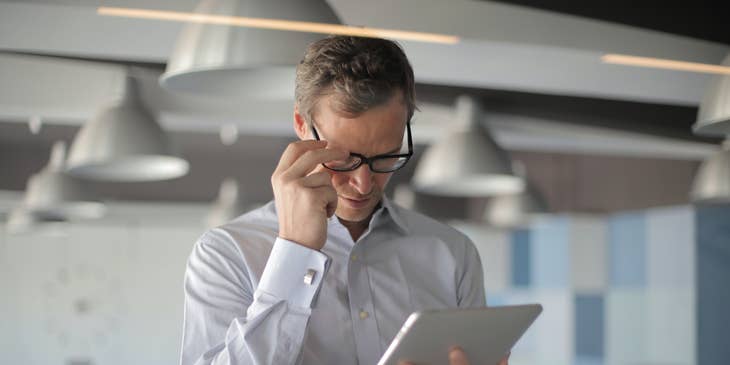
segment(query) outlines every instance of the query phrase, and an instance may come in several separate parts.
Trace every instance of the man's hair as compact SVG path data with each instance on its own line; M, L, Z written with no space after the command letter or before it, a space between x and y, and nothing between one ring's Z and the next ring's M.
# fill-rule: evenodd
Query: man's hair
M408 112L408 121L415 111L415 90L413 70L405 54L399 45L394 42L385 39L342 36L330 36L309 45L303 58L297 66L296 73L295 97L300 113L311 123L315 108L322 96L335 95L334 104L335 111L356 117L369 109L386 103L398 90L402 91L403 99Z

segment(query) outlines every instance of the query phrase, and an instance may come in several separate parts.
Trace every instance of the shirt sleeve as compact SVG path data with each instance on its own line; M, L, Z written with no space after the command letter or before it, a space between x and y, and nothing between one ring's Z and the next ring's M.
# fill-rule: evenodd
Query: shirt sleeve
M222 235L203 235L196 244L187 264L184 283L185 297L181 365L225 364L230 365L296 364L302 347L312 306L315 301L329 262L327 256L320 252L280 238L276 239L257 288L253 289L243 256L236 243Z
M469 238L465 237L465 243L463 263L464 270L458 283L458 288L457 299L459 307L482 307L486 306L486 296L485 292L483 270L481 260L478 252L474 244Z

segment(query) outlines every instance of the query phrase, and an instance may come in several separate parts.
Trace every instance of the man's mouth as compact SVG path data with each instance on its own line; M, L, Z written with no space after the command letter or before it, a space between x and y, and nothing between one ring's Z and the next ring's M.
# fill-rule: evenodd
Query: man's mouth
M350 206L354 208L360 208L365 207L368 203L370 199L371 198L363 198L355 199L342 196L340 197Z

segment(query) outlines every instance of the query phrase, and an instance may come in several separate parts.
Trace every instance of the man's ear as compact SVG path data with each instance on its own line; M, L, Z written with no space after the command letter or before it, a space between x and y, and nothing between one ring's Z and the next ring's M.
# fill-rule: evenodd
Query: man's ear
M293 126L296 133L300 140L304 140L309 139L308 132L309 128L305 118L300 112L297 103L294 107L293 120Z

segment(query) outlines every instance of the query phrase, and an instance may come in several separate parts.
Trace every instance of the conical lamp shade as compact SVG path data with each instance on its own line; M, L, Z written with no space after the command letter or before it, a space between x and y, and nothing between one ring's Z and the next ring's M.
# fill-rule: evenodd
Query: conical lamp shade
M407 184L400 184L395 187L393 195L393 201L397 204L407 209L413 210L417 210L418 208L416 192Z
M169 91L216 97L251 97L265 99L294 99L295 68L309 43L322 38L322 34L264 29L226 25L198 23L188 23L180 34L174 51L168 62L166 71L160 78L161 85ZM196 9L195 13L227 16L338 24L339 20L325 0L203 0Z
M505 151L500 148L480 122L482 114L477 101L470 97L461 96L457 101L457 118L460 127L432 145L425 152L416 170L413 180L414 187L419 191L435 195L452 196L479 197L521 192L524 188L524 179L515 174L509 157Z
M189 168L188 162L177 155L163 130L142 104L138 96L136 80L129 75L125 79L124 93L121 100L103 109L81 128L73 141L68 161L68 172L75 176L95 180L126 182L151 181L172 179L185 175Z
M17 207L10 212L7 218L6 227L8 233L15 234L30 233L36 230L40 226L46 226L50 224L66 223L66 219L62 217L39 214L30 212L22 207Z
M489 224L496 227L505 228L514 228L525 227L538 215L547 213L547 208L541 197L531 188L521 193L494 196L490 198L486 205L483 218Z
M723 148L717 153L702 163L695 177L691 194L692 200L697 203L730 203L730 140L726 140L723 144Z
M710 84L708 89L703 98L699 109L697 123L693 126L693 130L696 134L712 136L721 136L730 135L730 75L721 75L714 77ZM724 60L722 66L730 66L730 54Z
M244 212L243 200L240 194L238 183L235 179L227 178L222 182L217 199L205 220L206 226L210 228L224 224L234 219Z
M49 164L38 173L33 175L28 181L22 207L31 213L45 217L64 219L88 219L99 218L106 212L105 205L90 193L90 189L87 183L67 174L64 170L64 164L66 152L65 142L56 142L53 147Z

